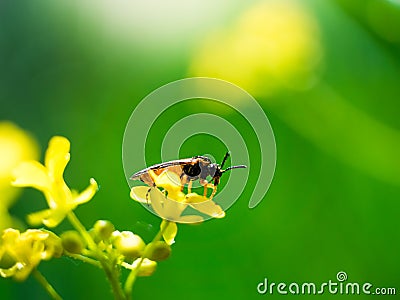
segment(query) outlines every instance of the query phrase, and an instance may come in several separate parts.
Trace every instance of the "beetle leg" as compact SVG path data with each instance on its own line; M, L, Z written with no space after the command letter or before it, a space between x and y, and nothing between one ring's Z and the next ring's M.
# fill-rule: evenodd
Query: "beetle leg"
M212 199L215 194L217 190L217 185L213 185L212 189L213 187L213 189L212 193L209 199L212 200Z
M149 206L150 206L149 201L149 194L151 190L151 189L153 186L153 188L157 187L156 186L153 182L153 185L152 186L152 187L151 187L150 187L146 193L146 199L147 203L145 203Z
M182 192L186 183L187 183L191 184L189 183L191 182L185 174L183 174L180 176L181 182L181 190Z
M210 186L211 185L207 184L205 185L204 186L204 191L203 196L206 197L207 197L208 189Z
M146 193L146 199L147 203L146 203L149 207L149 194L151 190L151 189L150 187Z
M206 197L207 197L207 194L208 188L212 188L213 189L213 193L212 193L211 197L215 194L216 190L216 188L214 184L210 183L206 180L204 179L200 179L200 183L204 188L204 192L203 196Z
M207 195L208 185L208 181L204 179L200 179L200 184L204 187L204 191L203 196L206 197Z
M191 194L192 185L193 181L191 180L189 180L187 190L189 195L190 192Z

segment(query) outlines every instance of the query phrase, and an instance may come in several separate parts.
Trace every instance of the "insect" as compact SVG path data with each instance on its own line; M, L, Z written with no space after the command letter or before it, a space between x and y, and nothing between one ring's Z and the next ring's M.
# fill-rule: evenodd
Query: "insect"
M150 170L154 171L156 175L158 175L167 170L175 173L180 176L182 189L183 190L185 184L188 184L188 193L191 193L192 186L192 182L196 180L204 187L204 196L207 196L208 187L213 189L210 198L211 200L215 194L222 175L227 171L239 168L245 168L248 166L242 165L232 166L225 169L223 167L230 154L228 151L224 157L221 164L213 163L207 156L195 156L191 158L175 160L154 165L137 172L130 177L131 180L140 180L150 186L155 186L155 184L149 173ZM207 181L207 176L211 176L211 180Z

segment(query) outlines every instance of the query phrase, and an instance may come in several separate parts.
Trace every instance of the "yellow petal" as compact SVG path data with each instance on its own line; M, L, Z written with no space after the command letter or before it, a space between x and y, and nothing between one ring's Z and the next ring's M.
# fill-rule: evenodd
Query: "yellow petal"
M163 231L163 236L164 240L168 245L172 245L175 241L174 239L177 234L177 230L178 230L176 223L164 220L163 220L160 225L160 230Z
M152 179L155 181L155 182L157 186L162 187L168 190L169 192L169 189L174 190L181 190L181 180L179 176L176 173L168 171L166 171L162 173L157 177Z
M4 243L10 245L15 244L15 241L19 238L20 234L19 230L17 230L13 228L8 228L4 230L1 238Z
M72 210L73 209L47 209L45 210L44 210L29 214L27 217L27 221L32 225L37 226L41 224L43 224L48 227L56 227L66 216L68 212Z
M149 186L136 186L131 188L130 197L134 200L143 203L150 204ZM147 200L146 198L147 196Z
M64 219L66 216L72 209L68 210L63 210L59 209L55 210L53 208L52 213L48 218L47 218L43 220L43 224L46 226L50 228L58 226Z
M191 203L199 203L209 201L209 198L206 197L202 195L196 194L198 193L190 193L186 195L186 202Z
M149 195L151 200L151 204L154 210L161 218L166 219L173 222L178 220L180 216L183 211L187 206L187 204L175 201L165 196L165 194L160 191L156 188L151 188Z
M193 224L202 222L204 220L203 217L195 215L188 215L184 216L181 216L178 220L177 222L182 223Z
M153 170L150 170L149 173L157 187L163 188L164 189L168 192L168 196L172 199L176 201L181 202L185 201L185 194L180 190L182 190L182 186L180 177L175 173L167 170L167 171L162 172L159 176L156 175Z
M13 171L13 175L15 179L12 183L14 186L27 187L32 187L42 191L47 190L50 186L50 181L46 169L43 165L36 161L26 161L28 162L23 162L18 165Z
M36 160L38 156L38 146L35 140L31 137L29 133L16 126L16 125L8 121L0 121L0 187L9 186L11 179L12 171L21 161Z
M98 185L94 178L91 178L90 181L90 185L76 197L73 200L74 205L77 205L85 203L91 200L97 191L98 189Z
M29 265L25 265L21 263L16 263L16 271L14 275L13 274L13 279L17 280L18 281L24 281L30 274L33 269L33 267L36 267L36 265L34 266Z
M225 215L225 213L221 207L214 202L210 200L209 201L198 203L191 203L190 206L191 206L198 211L208 215L215 218L223 218Z
M48 238L49 237L49 233L45 231L37 229L28 229L28 230L21 234L21 239L27 239L40 240L44 240Z
M165 198L166 198L164 194L156 188L151 188L149 194L150 200L151 198L151 203L152 207L154 210L160 217L165 218L163 207L163 202Z
M188 204L176 201L170 198L168 193L168 197L164 197L164 203L163 212L166 218L167 219L171 221L178 221L183 211L187 208Z
M168 193L168 197L172 200L178 202L185 203L186 201L186 196L180 189L178 190L169 190Z
M41 225L42 224L44 219L46 219L50 217L52 213L52 210L50 209L47 209L32 213L27 216L27 222L32 225L35 226Z
M156 262L146 258L144 258L142 262L137 275L141 277L144 276L149 276L153 274L156 269L157 265L157 263ZM141 259L139 258L132 263L132 268L136 268L136 267Z
M23 265L20 263L16 263L11 267L7 269L0 268L0 276L2 276L4 278L11 277L15 275L18 270L23 268Z
M59 136L55 136L50 140L48 148L45 155L45 165L48 169L50 175L52 179L58 179L62 178L64 170L70 158L70 144L69 140L63 137Z
M43 193L46 199L48 206L52 209L56 209L61 206L61 207L72 203L72 195L71 191L68 187L64 181L59 181L57 185L53 184L49 190L48 191L44 191Z

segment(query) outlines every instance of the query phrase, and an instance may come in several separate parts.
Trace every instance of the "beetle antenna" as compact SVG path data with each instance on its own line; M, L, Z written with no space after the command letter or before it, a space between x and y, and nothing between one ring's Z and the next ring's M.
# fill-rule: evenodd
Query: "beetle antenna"
M238 166L233 166L226 168L228 169L222 170L222 174L223 173L232 169L244 168L248 168L247 167L246 165L236 165Z
M230 155L229 151L227 152L226 153L224 157L220 167L222 168L220 169L222 169L226 161Z

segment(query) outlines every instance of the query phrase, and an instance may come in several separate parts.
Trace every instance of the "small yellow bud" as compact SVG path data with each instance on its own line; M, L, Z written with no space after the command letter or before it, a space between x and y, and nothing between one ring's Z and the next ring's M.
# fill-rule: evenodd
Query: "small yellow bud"
M113 244L124 256L128 258L133 259L140 257L143 251L145 244L140 236L136 235L129 231L124 231L120 232L115 230L112 235Z
M10 268L16 263L15 259L12 258L9 254L10 253L4 252L0 259L0 269L6 269Z
M115 229L114 225L109 221L107 220L97 220L93 227L94 231L94 232L99 238L103 240L107 240L111 235Z
M97 244L101 241L101 239L97 233L94 229L95 228L90 228L88 232L91 237L92 237L93 241Z
M42 229L41 230L49 234L48 238L44 241L45 247L45 252L48 257L49 258L53 257L58 258L62 256L63 250L62 241L60 237L59 237L54 233L48 230Z
M78 232L71 230L72 231L67 231L61 234L62 245L65 250L71 253L76 254L80 254L85 247L86 246L84 242Z
M155 272L157 265L158 264L154 261L144 258L140 267L137 275L141 277L150 276ZM132 266L136 267L140 259L138 259L133 262Z
M158 242L153 242L149 244L148 245L146 251L147 254L146 257L151 260L156 261L161 261L166 259L170 256L171 252L171 248L168 244L163 241L156 241Z

